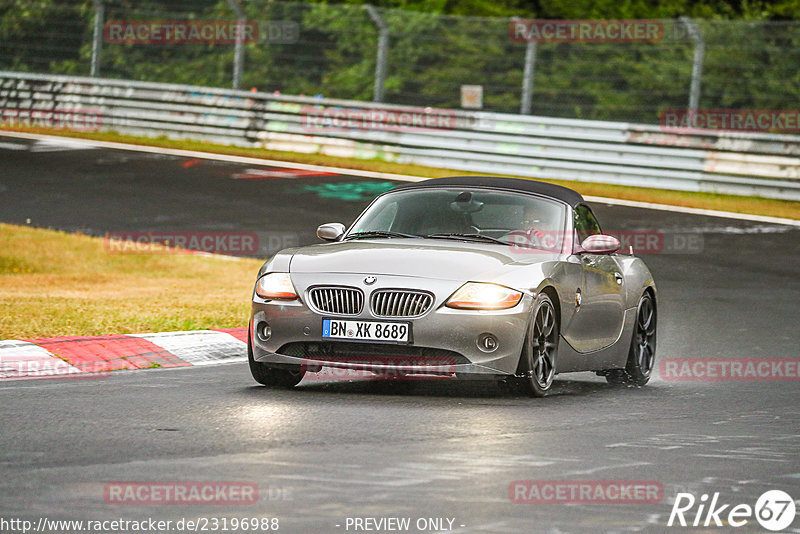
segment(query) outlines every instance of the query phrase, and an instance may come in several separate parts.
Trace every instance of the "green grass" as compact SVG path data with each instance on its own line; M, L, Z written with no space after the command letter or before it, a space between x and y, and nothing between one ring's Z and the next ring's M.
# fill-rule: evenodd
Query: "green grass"
M102 238L4 224L0 224L0 339L15 339L49 336L119 334L247 326L251 292L261 260L252 259L178 254L167 250L160 254L124 254L107 252Z
M254 157L292 162L339 167L349 169L374 171L432 178L456 175L473 175L482 174L457 170L408 165L378 160L351 159L318 154L306 154L275 151L256 148L246 148L217 145L200 141L130 136L112 132L78 132L37 128L17 128L16 131L30 132L161 147ZM700 193L567 181L544 180L574 189L584 195L599 196L621 199L681 206L787 218L800 220L800 202L707 193Z

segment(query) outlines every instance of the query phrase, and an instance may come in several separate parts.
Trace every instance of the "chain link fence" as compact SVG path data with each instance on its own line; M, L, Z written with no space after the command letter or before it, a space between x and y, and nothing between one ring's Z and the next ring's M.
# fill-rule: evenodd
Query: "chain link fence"
M686 109L795 109L800 99L800 22L775 22L659 20L657 37L648 40L567 38L535 39L528 34L516 35L512 19L445 16L367 6L293 3L258 0L176 0L172 2L103 0L69 2L13 0L0 3L0 69L248 89L356 100L375 100L410 106L460 108L462 85L481 86L483 110L571 118L657 123L663 111ZM608 31L609 23L593 23L592 28Z

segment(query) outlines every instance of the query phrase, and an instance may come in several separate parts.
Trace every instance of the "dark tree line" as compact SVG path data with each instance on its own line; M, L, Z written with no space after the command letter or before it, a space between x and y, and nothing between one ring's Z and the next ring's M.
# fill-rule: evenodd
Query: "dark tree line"
M461 84L483 85L485 109L507 112L518 112L526 44L510 40L507 28L511 17L546 19L663 19L668 36L656 43L539 43L536 53L533 112L542 115L654 123L663 110L687 107L694 46L678 16L692 17L706 42L701 108L795 109L800 96L800 4L797 0L759 1L625 0L372 0L390 29L385 101L420 106L459 107ZM262 23L262 38L247 45L242 88L362 100L372 99L378 31L360 1L341 4L272 2L264 0L241 0L249 20ZM0 69L88 75L91 61L94 7L92 1L38 0L6 0L0 4ZM174 44L170 45L113 44L105 42L102 49L101 76L108 77L230 87L233 67L233 45ZM181 0L171 1L107 0L104 20L186 20L233 19L233 15L225 0ZM294 42L273 38L265 25L277 21L291 22L297 29Z

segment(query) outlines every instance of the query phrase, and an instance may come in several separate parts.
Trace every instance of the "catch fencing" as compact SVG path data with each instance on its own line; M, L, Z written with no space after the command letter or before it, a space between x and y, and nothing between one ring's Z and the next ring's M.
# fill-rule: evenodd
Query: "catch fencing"
M483 96L472 103L486 111L581 119L657 124L662 111L673 109L784 109L800 102L797 66L800 62L800 21L668 19L646 20L520 20L505 16L479 17L444 15L366 5L255 0L194 0L190 2L132 2L128 0L50 0L18 3L20 7L0 11L0 70L83 76L242 89L362 101L370 100L419 107L460 108L462 86L476 88Z

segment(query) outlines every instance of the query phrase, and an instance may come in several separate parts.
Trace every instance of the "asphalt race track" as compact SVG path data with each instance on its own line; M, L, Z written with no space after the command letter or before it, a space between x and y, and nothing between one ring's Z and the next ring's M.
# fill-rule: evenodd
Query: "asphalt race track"
M284 248L316 240L315 227L327 221L351 218L377 194L393 186L392 182L346 176L299 176L291 169L261 169L215 161L117 150L82 149L85 145L72 142L57 143L0 137L2 221L85 233L100 236L110 232L147 231L242 231L259 233L260 257Z
M545 532L767 532L752 517L744 527L666 527L677 493L719 495L719 503L738 505L754 506L764 491L780 489L800 499L800 391L798 380L678 381L657 377L643 389L616 389L590 373L563 376L548 399L530 399L481 382L399 381L303 382L292 390L276 391L257 386L245 364L122 372L98 379L13 381L0 383L0 518L100 520L278 518L281 533L358 532L356 518L411 518L411 532L510 533ZM0 137L0 221L102 235L115 231L259 231L262 254L272 252L275 244L313 243L316 225L333 221L350 222L367 201L390 184L344 175L298 176L285 170ZM659 288L658 358L798 358L800 286L800 229L786 226L596 204L596 213L606 229L661 231L670 250L644 255ZM260 500L252 505L108 505L103 493L108 482L235 481L257 484ZM515 481L652 481L664 488L661 503L533 504L510 502L509 487ZM800 519L784 531L800 533ZM685 517L693 522L697 505Z

